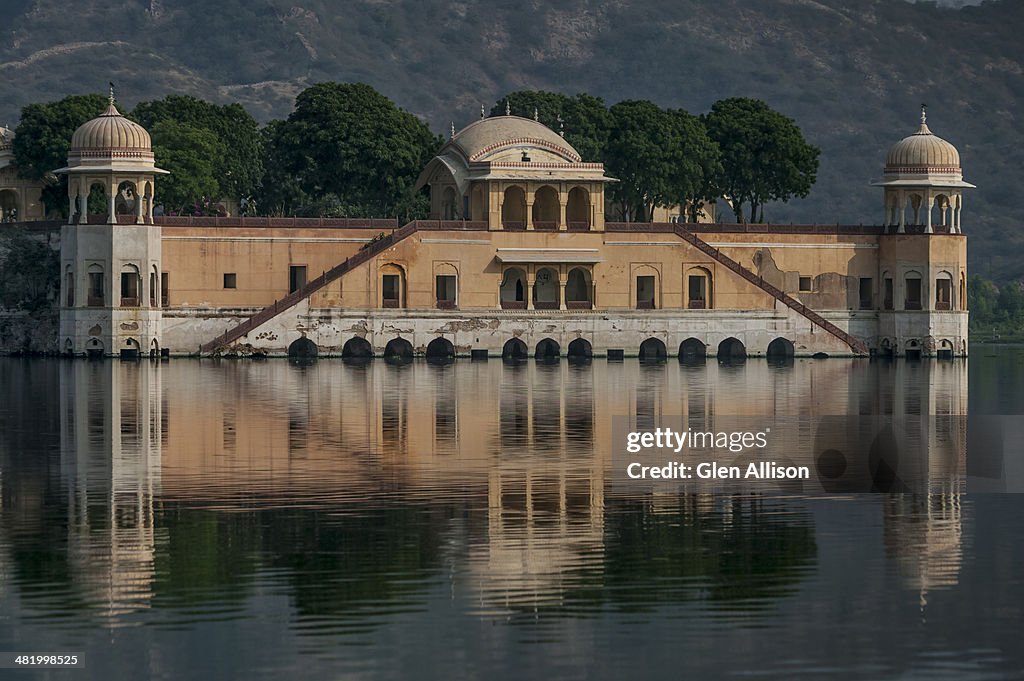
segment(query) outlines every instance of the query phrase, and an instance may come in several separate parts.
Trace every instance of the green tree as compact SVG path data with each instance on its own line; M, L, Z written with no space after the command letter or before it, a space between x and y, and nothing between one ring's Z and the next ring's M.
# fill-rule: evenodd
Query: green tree
M239 199L255 192L263 174L262 157L262 138L256 120L240 104L218 105L189 96L173 95L160 100L140 102L128 116L151 131L159 122L170 121L210 132L222 143L223 153L213 159L215 176L219 187L210 194L211 198L226 198ZM169 171L176 172L175 168L167 167Z
M714 178L720 171L717 146L711 141L698 119L681 110L665 110L648 101L633 100L618 103L610 108L613 123L605 151L605 163L608 173L618 179L608 190L622 218L628 221L650 220L654 208L694 203L696 211L703 202L714 198Z
M57 294L59 286L59 255L47 242L21 229L5 229L0 234L0 308L36 311L49 306Z
M704 119L710 137L719 144L722 156L722 171L718 185L731 202L738 222L744 222L743 205L750 205L750 222L764 220L763 206L767 201L778 200L787 202L791 197L806 197L816 178L820 149L806 142L794 121L773 110L764 101L748 98L731 98L716 102Z
M217 160L226 154L225 144L212 132L207 129L194 127L188 124L167 119L155 123L150 131L157 165L171 171L170 175L160 177L155 184L155 203L163 205L165 211L191 214L204 205L207 200L217 196L220 189L217 172Z
M583 93L572 96L554 92L522 90L509 93L497 101L490 111L492 116L504 115L507 103L513 115L532 119L536 112L537 120L553 130L564 133L566 141L577 150L584 162L598 162L602 161L612 123L611 115L602 99Z
M423 196L413 191L417 176L441 144L441 139L430 132L427 125L367 85L326 82L309 87L297 97L295 109L287 120L272 126L260 201L262 206L287 212L286 205L296 206L297 199L286 194L297 189L299 199L305 206L329 195L337 196L337 204L351 207L363 215L409 219L423 214L427 206Z
M968 287L968 304L972 326L976 323L981 324L989 324L995 321L999 295L999 291L992 282L978 275L973 275L969 278Z
M20 175L25 178L46 183L41 196L47 212L59 212L62 216L68 217L67 176L54 176L52 171L66 166L72 135L78 127L103 113L109 103L106 96L94 94L69 96L57 101L31 104L23 108L13 145L15 161Z

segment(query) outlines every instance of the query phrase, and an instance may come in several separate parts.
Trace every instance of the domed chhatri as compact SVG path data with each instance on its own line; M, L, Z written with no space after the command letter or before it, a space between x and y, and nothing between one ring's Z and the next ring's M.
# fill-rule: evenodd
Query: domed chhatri
M12 150L15 133L9 128L4 125L0 125L0 152L8 152Z
M116 107L111 92L107 109L97 117L83 124L73 133L68 158L68 166L56 172L73 172L77 169L119 171L142 171L159 174L166 172L153 167L155 162L150 135L142 126L124 117Z
M602 163L583 163L581 156L561 135L537 121L507 114L483 118L454 133L418 177L416 188L430 185L432 218L443 220L468 220L487 223L489 229L565 231L585 231L604 228L604 184L613 180L605 176Z
M961 233L962 190L975 186L963 180L959 151L951 143L935 135L928 127L926 109L922 106L919 130L889 148L882 179L871 184L884 187L885 215L884 225L900 233L911 231Z

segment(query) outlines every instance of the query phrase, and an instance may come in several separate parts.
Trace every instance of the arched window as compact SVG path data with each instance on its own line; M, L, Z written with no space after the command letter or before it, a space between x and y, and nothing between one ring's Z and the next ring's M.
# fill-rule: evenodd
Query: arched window
M953 282L952 275L947 272L940 272L936 278L935 287L935 310L943 310L947 311L953 309L952 290L953 292Z
M75 285L74 274L71 265L67 265L65 269L65 280L64 284L65 288L65 303L67 307L73 307L75 303Z
M538 230L553 231L558 230L560 217L560 208L558 192L552 187L547 185L540 188L535 192L532 210L532 220L534 229Z
M458 274L456 269L453 264L443 263L435 266L435 293L436 307L439 309L455 309L457 305L457 294Z
M712 306L712 299L711 295L712 291L712 281L710 272L706 269L701 267L693 267L688 270L686 278L687 304L688 309L710 309Z
M150 307L158 307L157 295L157 291L160 285L159 273L155 265L154 265L151 270L149 278L149 303Z
M941 194L933 198L932 208L932 217L931 221L933 226L946 227L950 224L949 220L951 204L949 197L944 194Z
M127 181L119 183L117 194L115 198L115 211L117 215L135 215L140 205L140 201L136 186L133 182Z
M96 264L90 264L87 269L88 288L87 295L87 305L90 307L105 307L105 274L102 265Z
M584 267L575 267L569 271L565 290L566 300L566 308L571 309L591 309L593 305L593 290L591 273Z
M524 190L518 186L512 186L505 189L501 212L502 224L503 228L507 230L523 230L526 226L526 199Z
M743 343L734 337L731 337L724 340L718 345L717 358L719 362L727 364L744 362L747 356L746 349Z
M921 274L915 271L907 272L904 279L904 310L922 310L922 305L923 291Z
M384 308L401 308L405 306L405 277L403 268L394 264L388 264L381 267L380 271L381 293L381 306Z
M82 221L91 224L102 224L108 222L109 212L109 203L107 194L107 190L100 182L96 182L90 185L89 192L87 198L87 207L88 219Z
M589 231L591 224L590 194L584 187L573 187L568 193L567 213L566 217L567 221L567 228L571 231Z
M470 213L466 219L479 220L483 220L487 219L486 201L486 194L483 185L478 183L474 185L471 191Z
M512 267L505 270L503 274L503 278L500 288L500 306L504 309L526 309L526 288L527 284L525 272L520 268L516 267Z
M139 270L137 266L131 264L127 264L122 266L120 281L121 285L120 306L125 307L138 307L140 304L140 290L141 286Z
M554 268L544 267L536 272L533 290L533 302L534 308L539 310L548 309L558 309L560 305L560 289L559 274Z
M767 346L766 357L770 363L778 364L781 363L792 363L794 356L794 345L790 340L781 337L775 339Z

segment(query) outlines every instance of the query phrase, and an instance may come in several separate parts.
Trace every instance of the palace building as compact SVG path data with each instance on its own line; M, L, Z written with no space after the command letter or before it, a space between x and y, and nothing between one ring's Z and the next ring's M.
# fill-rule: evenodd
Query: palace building
M119 114L112 101L108 109L74 133L68 162L70 219L61 231L60 350L69 354L267 355L369 357L538 357L639 356L643 359L810 355L961 356L967 353L966 238L961 229L963 178L957 149L931 132L923 116L917 131L891 147L882 176L884 218L878 225L782 225L663 222L625 223L606 220L605 187L613 180L599 163L585 163L560 134L533 120L508 115L483 118L454 133L421 173L418 186L430 188L431 219L400 225L392 220L153 217L154 184L160 182L147 131ZM104 192L106 213L89 214L89 195Z

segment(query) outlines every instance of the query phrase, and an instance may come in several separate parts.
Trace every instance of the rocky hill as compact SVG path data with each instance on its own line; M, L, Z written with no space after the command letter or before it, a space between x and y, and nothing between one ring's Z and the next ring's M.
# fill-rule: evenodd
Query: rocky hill
M1024 181L1024 149L1019 114L1024 93L1024 1L991 0L976 6L877 0L568 0L552 3L499 0L218 0L81 0L72 7L58 0L6 0L0 31L0 122L15 122L21 105L74 93L103 91L112 79L124 104L184 92L219 102L240 101L262 120L288 115L295 93L319 80L365 81L429 122L437 132L469 122L504 92L526 88L592 93L612 102L637 97L702 113L717 99L736 95L760 97L799 122L809 140L823 148L820 178L809 199L767 209L770 221L876 222L882 215L880 192L867 184L879 174L886 146L915 129L920 102L928 102L932 130L960 147L967 179L980 185L966 200L963 226L972 234L971 259L976 272L1000 278L1024 276L1024 260L1017 255L1024 241L1024 204L1013 191Z

